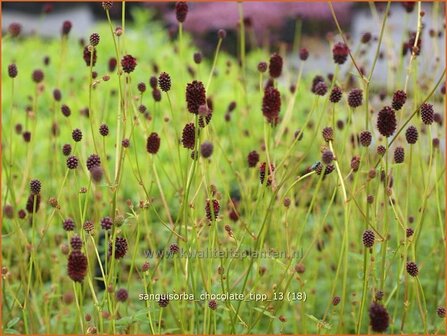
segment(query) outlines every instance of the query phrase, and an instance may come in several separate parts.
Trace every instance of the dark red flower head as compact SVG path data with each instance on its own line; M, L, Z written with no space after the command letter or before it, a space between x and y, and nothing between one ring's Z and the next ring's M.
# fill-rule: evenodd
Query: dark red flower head
M218 200L214 199L212 200L207 200L205 207L206 216L207 218L210 222L214 220L213 219L217 218L219 213L220 207Z
M91 45L93 46L97 46L99 44L100 40L100 35L97 33L93 33L92 35L91 33L89 40Z
M147 139L146 146L147 152L151 154L156 154L158 151L160 147L160 138L156 132L152 132Z
M259 161L259 154L254 150L249 153L247 157L248 166L251 168L256 167L256 166Z
M179 23L183 23L186 19L188 12L188 6L186 2L184 2L180 1L176 3L175 10L177 20Z
M192 83L188 83L186 89L186 99L188 111L191 113L198 114L199 107L206 104L206 93L205 88L202 82L194 80Z
M185 126L182 133L182 141L183 147L190 149L194 149L195 141L195 128L194 123L189 123L185 125Z
M159 76L158 80L159 86L162 91L167 92L170 90L171 86L171 80L170 76L166 72L162 72Z
M62 25L62 29L61 30L62 36L66 36L70 33L72 26L72 25L71 21L67 21L69 20L65 21L64 21Z
M22 29L22 25L20 23L14 22L8 26L8 31L11 36L12 37L16 37L20 35Z
M374 332L378 332L380 333L386 331L389 325L389 316L387 311L385 307L379 303L375 302L373 302L369 308L369 315L371 328Z
M395 112L391 107L387 106L378 112L377 127L378 129L381 134L386 137L389 137L393 135L395 131L397 126L397 122L395 114Z
M115 244L115 253L114 255L115 259L119 259L123 258L126 254L128 249L128 245L127 240L123 237L116 237ZM109 248L108 253L110 257L112 255L113 247L111 243L109 243Z
M272 78L276 78L280 77L281 73L282 73L283 61L282 57L277 53L275 53L270 57L269 66L269 73Z
M299 56L300 60L305 61L307 60L309 55L309 51L305 48L301 48L299 51Z
M275 166L272 162L270 165L270 166L269 170L267 167L267 163L265 162L264 162L260 165L259 171L260 175L260 180L261 184L264 184L266 174L267 174L267 178L266 183L267 186L270 186L273 180L273 174L275 170Z
M83 50L83 58L86 64L86 66L90 67L91 66L95 66L97 59L97 54L96 49L93 49L93 55L92 52L88 49L90 49L89 46L85 46Z
M34 70L32 74L32 78L35 83L39 83L43 81L44 77L44 74L42 70L38 69L36 70Z
M8 67L8 74L10 78L14 78L17 77L18 72L16 64L10 64Z
M91 154L87 159L86 164L87 168L89 171L93 169L92 168L96 167L100 167L101 163L100 157L96 154Z
M406 92L402 90L398 90L394 92L392 102L392 108L396 110L400 110L405 103L407 98Z
M137 64L136 58L130 55L125 55L121 60L121 64L124 72L129 73L133 72L134 71Z
M418 132L417 128L413 126L409 126L406 131L405 135L406 139L409 144L414 144L417 142L418 138Z
M355 108L356 108L362 105L363 98L363 94L361 89L355 88L350 91L348 95L348 103L350 107Z
M334 45L332 50L334 62L341 65L345 63L349 54L349 50L348 46L344 43L343 42L339 42Z
M68 262L67 267L68 274L71 279L76 282L82 282L87 272L87 258L82 252L78 250L73 250L70 254L68 258Z
M281 105L281 101L280 92L276 88L272 87L268 87L264 90L264 94L262 104L262 111L264 116L268 122L274 125L278 122Z

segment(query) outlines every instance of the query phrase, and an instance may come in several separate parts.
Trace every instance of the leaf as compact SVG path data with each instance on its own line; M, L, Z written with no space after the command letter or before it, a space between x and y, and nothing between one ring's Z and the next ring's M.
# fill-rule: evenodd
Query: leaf
M309 314L306 314L307 317L313 321L318 325L321 326L326 329L331 329L331 325L328 323L321 320L320 320L314 316Z
M5 334L15 334L20 335L20 334L17 330L8 328L8 329L5 330Z
M257 311L262 313L270 318L275 319L276 317L266 310L264 309L262 309L258 307L254 307L253 309L257 310Z
M19 322L20 318L21 317L17 317L9 321L7 325L7 329L11 329Z

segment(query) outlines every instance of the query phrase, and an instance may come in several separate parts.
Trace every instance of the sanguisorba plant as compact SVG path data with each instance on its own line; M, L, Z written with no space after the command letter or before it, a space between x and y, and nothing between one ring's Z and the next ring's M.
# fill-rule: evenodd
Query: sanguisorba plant
M445 333L445 228L444 143L445 66L440 57L444 47L440 4L402 3L393 7L397 14L403 8L405 34L397 39L389 22L395 15L390 4L368 4L378 29L358 37L345 34L332 3L327 3L336 30L326 38L329 75L315 69L312 48L304 43L301 18L296 21L294 45L257 45L251 18L244 13L244 3L233 3L239 20L233 35L222 29L216 32L216 47L209 60L196 47L184 28L191 13L187 2L173 3L177 31L173 33L153 19L149 9L134 10L132 24L126 23L126 2L102 2L106 22L78 42L71 33L72 21L63 22L59 39L43 40L38 35L22 36L20 23L12 23L3 38L2 107L2 313L4 333L62 334L261 333ZM380 65L388 71L386 85L375 77ZM431 73L421 73L422 57L434 51L427 59ZM223 52L232 43L237 43L236 56ZM113 22L110 12L121 13L121 22Z

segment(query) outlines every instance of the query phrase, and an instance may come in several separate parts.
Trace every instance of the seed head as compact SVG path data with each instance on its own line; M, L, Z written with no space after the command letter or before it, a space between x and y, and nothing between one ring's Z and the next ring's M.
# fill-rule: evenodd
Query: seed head
M446 311L445 307L438 307L437 310L437 315L441 318L445 318L446 315Z
M266 62L259 62L257 68L260 73L265 73L267 71L268 65Z
M103 230L107 231L111 229L113 225L113 222L111 218L107 216L101 219L101 226Z
M368 42L370 41L372 36L370 32L365 32L362 36L361 41L364 44L370 43Z
M210 300L208 303L208 307L212 310L216 310L217 308L217 301L215 300Z
M26 209L28 212L29 213L37 213L39 209L41 200L41 198L40 194L32 194L28 197L26 205Z
M320 82L324 82L324 78L322 76L318 75L316 75L313 79L312 81L311 92L316 94L316 87Z
M167 295L165 295L161 294L158 303L161 308L163 308L167 307L169 303L169 299Z
M201 52L195 52L193 56L193 59L196 64L200 64L202 61L203 56Z
M260 180L261 184L264 184L266 174L267 172L267 175L266 186L270 186L272 182L273 178L273 172L275 171L275 167L273 163L270 164L270 169L267 169L267 164L268 163L264 162L260 165L259 172L260 176Z
M92 221L88 220L83 224L83 228L87 233L91 233L94 229L94 223Z
M362 239L363 241L363 245L368 248L370 248L374 245L375 239L375 235L373 231L368 229L364 231Z
M322 156L322 162L326 165L328 165L333 161L334 157L333 152L331 150L327 149L323 151Z
M67 168L72 170L77 168L78 166L79 161L77 157L75 156L69 156L66 161Z
M22 135L25 142L28 143L31 141L31 132L27 131L24 131Z
M259 153L258 155L257 151L254 150L250 152L247 157L248 166L251 168L256 167L256 166L259 161Z
M183 129L182 134L182 143L184 148L193 149L194 149L195 141L195 127L194 123L187 123Z
M420 110L421 118L422 120L425 125L430 125L433 123L434 119L434 112L433 105L432 105L428 103L424 103L420 106Z
M152 89L156 89L158 84L158 80L156 76L151 76L149 80L149 83Z
M130 144L130 140L128 138L124 138L126 139L123 139L121 143L124 149L125 148L129 148Z
M223 40L224 38L225 40L227 33L226 34L226 30L222 29L219 29L217 34L219 39Z
M170 76L166 72L162 72L159 76L158 81L160 88L162 91L167 92L170 90L171 86L171 80Z
M114 72L116 68L117 63L117 59L113 57L111 57L108 62L108 68L109 72Z
M105 137L106 136L109 134L109 127L105 124L104 123L100 125L99 129L99 133L103 136Z
M403 147L396 147L394 151L394 159L395 163L403 163L405 158L405 152Z
M72 22L67 20L63 22L61 32L63 37L64 36L68 36L69 32L70 33L72 26Z
M85 46L83 52L83 58L86 65L88 67L92 66L93 67L95 66L97 59L97 53L96 49L93 49L93 55L92 52L89 47L90 46Z
M39 194L41 190L41 183L38 179L34 179L30 181L30 190L33 195Z
M155 102L157 102L161 101L161 91L157 88L156 88L152 90L152 96Z
M351 169L355 172L357 172L359 168L360 164L360 157L358 156L354 156L351 160Z
M323 81L319 81L315 86L314 90L316 95L323 96L327 93L328 88L325 82Z
M211 222L218 217L219 212L220 208L219 201L216 199L212 199L214 200L207 200L206 204L205 205L205 211L207 219Z
M213 144L210 142L205 142L201 144L200 150L202 157L207 158L208 158L212 155L213 151Z
M341 299L339 296L334 296L332 300L333 307L334 306L336 306L340 303Z
M356 108L362 105L363 97L363 93L361 89L356 88L351 90L348 95L348 103L350 107L355 108Z
M206 93L205 88L202 82L194 80L192 83L188 83L186 89L186 97L187 107L189 112L194 114L198 114L199 107L206 104Z
M83 137L82 131L79 129L77 128L72 131L72 139L76 142L80 142L82 139L82 135Z
M97 33L93 33L92 35L91 33L89 40L90 40L90 44L93 46L97 46L99 44L100 40L100 35Z
M270 124L274 125L278 122L281 105L281 99L279 91L273 87L268 87L264 90L264 94L262 104L262 111L264 116Z
M68 258L68 262L67 267L68 274L71 279L76 282L82 282L86 274L87 270L87 258L82 252L78 250L73 250L70 254Z
M104 10L109 11L113 6L113 1L105 1L107 2L102 2L102 6Z
M130 55L125 55L121 60L121 65L124 72L129 73L133 72L134 71L137 64L137 59Z
M418 267L416 263L412 261L406 263L406 269L409 275L413 277L415 277L417 276L419 271L418 272Z
M300 60L305 61L308 59L309 55L309 51L305 48L301 48L299 51L299 56Z
M124 288L119 288L116 293L116 297L117 301L121 302L125 302L128 298L128 291Z
M359 137L360 143L363 147L367 147L371 144L372 138L372 136L370 132L368 131L362 131Z
M137 87L139 92L142 94L146 91L146 84L143 82L139 82L141 83L138 83Z
M282 73L283 61L282 57L277 53L273 53L275 54L271 55L269 63L269 73L271 78L276 78L280 77L281 73Z
M405 134L406 140L408 143L409 144L414 144L417 142L418 138L418 133L417 128L413 126L409 126L407 129Z
M22 25L20 23L14 22L8 26L8 32L13 38L19 36L21 32L22 28Z
M10 64L8 67L8 74L10 78L14 78L17 77L18 73L17 67L16 64Z
M374 302L370 305L369 310L369 314L371 329L375 332L379 332L379 333L383 332L388 328L389 324L389 316L387 311L385 307L379 303L375 302Z
M383 108L383 109L379 111L378 116L377 123L377 127L379 131L383 136L388 137L389 137L394 134L395 131L397 126L397 122L395 114L395 111L390 107L387 106Z
M100 167L101 163L100 157L96 154L92 154L87 158L86 165L88 170L91 171L93 167Z
M329 99L331 103L337 103L341 100L342 96L342 91L338 86L334 86L332 90L331 91Z
M333 55L333 59L335 63L340 64L340 65L345 63L347 59L349 53L349 49L346 44L342 42L337 42L333 47L332 51Z
M69 107L67 105L63 104L62 106L61 104L61 110L62 114L66 117L69 117L71 115L71 111Z
M413 12L414 8L416 3L414 2L401 2L401 4L404 8L407 13L409 13Z
M398 90L394 92L392 102L392 108L396 110L400 110L405 103L407 98L406 92L402 90Z
M119 259L123 258L126 254L127 253L128 245L127 240L123 237L116 237L115 244L115 259ZM109 249L108 251L110 257L112 254L112 250L113 248L111 243L109 243Z
M177 1L175 8L175 12L177 20L179 23L183 23L186 19L188 12L188 6L186 2L179 1L178 3Z
M32 79L35 83L39 83L43 81L44 77L44 74L42 70L38 69L36 70L34 70L32 74Z
M81 250L81 249L83 245L82 239L77 235L75 235L71 238L70 243L70 244L73 250Z
M153 132L148 136L147 140L146 145L147 152L151 154L155 154L159 151L160 145L160 138L157 133Z
M53 97L55 101L59 102L62 98L62 94L60 90L56 88L56 89L53 90Z
M407 238L411 237L414 233L414 229L412 228L407 228L406 231L406 236Z
M75 226L73 219L68 217L63 222L63 229L66 231L73 231Z
M330 127L325 127L322 132L323 137L326 142L333 141L333 129Z

